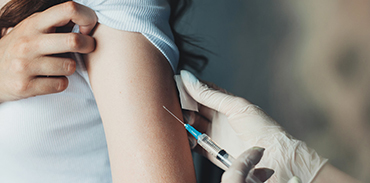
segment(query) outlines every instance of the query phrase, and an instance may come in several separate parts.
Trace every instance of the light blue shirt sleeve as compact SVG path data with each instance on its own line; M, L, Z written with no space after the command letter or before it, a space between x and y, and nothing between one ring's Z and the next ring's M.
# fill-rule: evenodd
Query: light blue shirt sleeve
M98 17L100 23L116 29L142 33L152 44L158 48L167 59L171 65L174 71L176 71L179 57L179 52L174 42L174 38L169 23L170 11L170 6L167 0L73 0L76 2L84 5L94 10Z

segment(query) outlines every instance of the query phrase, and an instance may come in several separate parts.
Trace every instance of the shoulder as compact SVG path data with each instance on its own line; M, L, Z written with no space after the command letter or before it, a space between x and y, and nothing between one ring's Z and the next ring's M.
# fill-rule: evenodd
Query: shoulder
M170 14L170 6L168 0L73 0L76 2L86 6L90 8L95 11L98 17L100 23L116 29L136 32L147 33L157 28L162 29L168 25L169 18Z
M136 7L140 8L153 9L158 9L165 8L169 7L169 1L167 0L73 0L73 1L84 5L89 7L93 7L101 9L108 8L121 9L119 8L129 7L132 9Z
M156 48L160 50L172 66L175 71L176 69L179 56L178 50L174 42L174 39L171 28L169 24L169 19L171 11L169 1L167 0L73 0L76 2L87 6L95 11L99 19L99 23L118 30L122 30L132 32L137 32L143 34Z

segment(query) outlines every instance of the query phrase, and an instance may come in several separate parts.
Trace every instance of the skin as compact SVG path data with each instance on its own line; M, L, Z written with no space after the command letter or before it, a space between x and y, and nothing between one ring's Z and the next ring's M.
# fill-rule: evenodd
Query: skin
M178 116L182 118L171 67L163 55L141 34L116 30L103 25L98 25L93 35L96 40L96 50L86 56L85 60L93 90L103 122L106 135L111 163L113 182L196 182L190 150L185 129L170 115L162 108L163 104Z
M88 53L85 58L86 64L96 99L102 118L107 140L112 172L113 182L196 182L192 159L186 135L185 129L174 120L161 106L165 105L178 116L182 117L175 86L172 69L163 55L141 34L116 30L103 25L98 25L93 35L94 39L87 35L94 27L96 23L96 16L88 9L73 2L68 2L61 5L55 6L44 12L35 14L23 21L4 37L0 41L0 86L6 86L0 88L0 102L17 100L43 94L48 94L62 91L68 86L68 81L65 76L70 75L75 71L75 65L73 60L45 56L52 54L70 52ZM70 21L80 25L81 34L50 34L55 31L55 27L66 25ZM53 78L38 77L50 75L61 76ZM95 50L95 40L98 45ZM71 68L65 66L73 64Z
M85 57L86 66L89 74L92 87L104 125L108 146L109 156L111 163L113 182L196 182L190 150L185 129L170 115L162 108L163 104L178 116L182 117L175 86L172 70L168 62L155 46L148 41L142 34L117 30L99 24L93 35L96 41L96 50Z
M17 100L39 95L61 92L67 88L68 84L68 80L65 76L73 75L76 67L75 61L70 58L65 58L50 56L54 54L70 52L89 53L95 49L95 43L93 38L88 35L95 26L97 22L97 18L94 12L90 9L81 5L69 3L65 3L53 7L41 13L36 13L21 22L3 37L0 40L0 103L3 102ZM76 23L81 26L81 34L71 33L55 33L56 27L62 27L70 22ZM54 76L52 77L44 77L46 76Z
M315 183L325 183L329 182L346 183L359 183L361 182L355 179L343 172L331 165L332 164L327 163L327 164L323 166L323 167L319 172L316 177L312 182Z

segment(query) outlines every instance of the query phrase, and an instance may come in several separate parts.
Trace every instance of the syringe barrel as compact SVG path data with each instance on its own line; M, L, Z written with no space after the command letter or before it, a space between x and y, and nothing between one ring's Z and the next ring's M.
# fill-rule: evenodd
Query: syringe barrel
M224 150L220 147L213 141L212 141L210 137L205 134L202 134L198 136L198 140L197 141L199 145L203 147L206 151L219 160L227 167L230 167L232 163L235 159Z
M217 157L218 151L219 153L222 149L213 141L211 139L208 135L204 134L202 134L198 136L198 140L197 141L199 145L203 147L206 151L212 155L212 156Z
M219 160L228 168L230 167L232 163L235 159L229 154L224 150L220 151L216 158Z

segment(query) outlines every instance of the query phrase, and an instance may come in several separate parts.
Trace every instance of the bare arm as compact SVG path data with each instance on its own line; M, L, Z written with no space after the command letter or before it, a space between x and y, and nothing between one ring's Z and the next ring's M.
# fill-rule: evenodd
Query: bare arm
M164 105L173 111L176 115L181 116L181 112L177 97L172 70L167 60L142 34L116 30L100 24L97 28L93 36L96 40L96 50L92 53L87 55L85 59L92 87L104 125L112 171L113 182L195 182L195 174L185 130L161 107Z
M329 182L344 183L360 183L360 181L356 180L350 176L341 171L330 164L328 162L327 164L323 166L323 167L312 182L315 183L325 183Z

